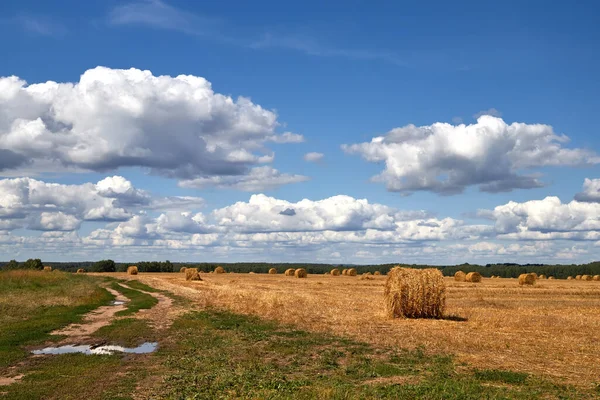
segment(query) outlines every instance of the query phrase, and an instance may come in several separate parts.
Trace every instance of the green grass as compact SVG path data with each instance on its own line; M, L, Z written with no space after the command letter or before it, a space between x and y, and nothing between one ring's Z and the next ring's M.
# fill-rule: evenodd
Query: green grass
M125 282L126 285L134 289L140 290L153 293L161 293L168 294L168 292L154 288L143 283L137 280L129 280Z
M129 299L129 301L126 305L126 309L118 312L114 315L119 316L125 316L132 315L136 313L142 309L150 309L158 303L158 300L148 294L132 289L122 286L118 282L114 282L109 286L113 289L119 292Z
M40 344L52 339L50 332L72 323L79 322L84 314L102 305L107 304L114 298L111 294L99 286L101 280L79 275L58 272L16 271L0 272L0 340L0 371L26 357L28 353L24 346Z

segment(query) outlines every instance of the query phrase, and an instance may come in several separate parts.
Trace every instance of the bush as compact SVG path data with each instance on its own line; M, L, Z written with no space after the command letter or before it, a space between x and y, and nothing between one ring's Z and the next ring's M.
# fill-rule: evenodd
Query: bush
M92 266L91 270L94 272L115 272L116 270L116 266L114 261L109 259L110 260L102 260L97 262Z
M44 266L41 260L42 259L28 259L22 266L22 268L27 269L43 270Z

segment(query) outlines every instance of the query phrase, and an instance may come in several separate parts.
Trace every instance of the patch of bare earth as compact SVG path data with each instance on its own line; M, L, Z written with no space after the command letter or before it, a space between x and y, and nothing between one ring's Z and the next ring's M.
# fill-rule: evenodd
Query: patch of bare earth
M151 296L157 299L158 303L150 309L143 309L136 313L135 317L149 321L150 326L159 331L168 329L171 325L176 317L181 314L184 310L179 307L174 307L173 303L173 299L163 294L154 292L149 292L138 289L134 289ZM132 289L128 286L120 283L120 285L129 289Z
M7 386L19 381L20 380L25 376L22 374L18 374L20 375L16 375L9 377L0 377L0 386Z

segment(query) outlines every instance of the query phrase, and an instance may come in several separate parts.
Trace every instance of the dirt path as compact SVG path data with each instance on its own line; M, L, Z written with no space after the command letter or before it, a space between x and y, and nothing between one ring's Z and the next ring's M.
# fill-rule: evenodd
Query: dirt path
M160 293L153 292L149 292L139 289L130 287L125 284L119 283L119 285L125 288L135 290L154 297L158 302L155 306L150 309L143 309L139 311L135 315L136 318L144 319L148 321L153 328L160 331L167 329L171 326L175 318L183 312L183 309L173 306L173 299Z
M53 335L62 335L67 336L58 344L78 342L80 344L91 337L89 336L99 329L111 323L115 317L116 313L126 309L126 304L129 300L119 292L109 288L104 288L115 296L115 301L122 303L117 305L112 305L102 306L92 311L85 315L81 323L68 325L68 326L52 332Z

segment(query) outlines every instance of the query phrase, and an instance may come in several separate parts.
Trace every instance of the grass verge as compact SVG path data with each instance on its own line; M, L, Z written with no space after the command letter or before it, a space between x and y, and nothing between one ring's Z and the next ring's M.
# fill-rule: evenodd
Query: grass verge
M125 316L132 315L136 313L142 309L150 309L158 303L157 299L150 295L130 288L125 287L121 285L117 282L114 282L109 286L113 289L119 292L129 299L126 309L115 314L117 316Z

